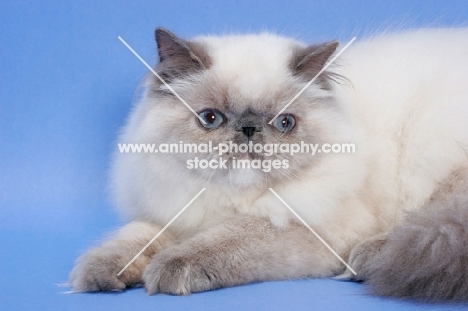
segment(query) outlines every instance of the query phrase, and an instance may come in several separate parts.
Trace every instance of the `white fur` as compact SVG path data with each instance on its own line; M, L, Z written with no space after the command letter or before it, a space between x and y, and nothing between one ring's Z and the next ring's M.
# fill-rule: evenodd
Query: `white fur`
M321 229L339 253L347 252L360 239L390 229L400 221L405 211L419 207L434 191L439 183L454 170L467 164L466 148L468 140L468 30L441 29L386 35L353 44L340 58L341 66L333 70L348 79L351 83L333 86L333 94L339 107L334 112L314 114L314 122L335 122L335 131L327 134L330 141L355 142L356 154L328 155L304 178L286 183L275 190L312 226ZM265 185L255 185L255 176L235 175L236 179L248 178L249 188L230 187L193 176L182 166L171 165L170 155L165 157L141 154L121 154L116 151L112 168L112 187L117 206L132 220L150 220L162 225L170 221L202 187L208 188L171 227L177 233L184 234L205 226L210 226L235 213L247 213L269 217L276 224L283 225L295 217L268 190ZM291 80L288 63L295 41L269 34L239 37L201 37L195 40L205 43L213 60L212 75L228 80L234 90L244 97L255 99L261 98ZM126 143L150 142L165 143L157 123L149 122L148 113L163 118L173 113L146 96L135 108L118 141ZM329 93L312 86L302 96L328 97ZM183 83L173 87L183 95L185 87ZM181 104L172 109L187 109Z

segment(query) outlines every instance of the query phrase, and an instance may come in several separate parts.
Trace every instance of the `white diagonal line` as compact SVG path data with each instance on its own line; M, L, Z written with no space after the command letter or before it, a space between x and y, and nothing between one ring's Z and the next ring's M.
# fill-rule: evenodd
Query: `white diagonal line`
M340 51L340 52L335 55L318 73L314 76L312 80L305 85L298 94L291 99L284 107L284 108L275 115L275 116L267 123L271 125L273 121L289 107L315 80L321 74L339 57L352 43L356 38L357 37L353 37L350 41L350 42L345 45Z
M357 275L357 273L339 256L326 242L321 236L317 233L299 216L282 198L271 188L268 189L288 208L305 226L323 243L333 254L336 257L355 275Z
M154 69L145 62L126 42L126 41L119 36L118 37L118 38L135 56L153 73L170 91L188 108L196 117L200 119L200 121L204 124L206 124L206 121L202 118L187 104L185 100L178 95L173 88L164 81L158 74L158 73L154 71Z
M121 269L117 276L120 276L137 258L155 241L172 223L201 195L206 189L207 188L203 188L190 202L185 205L183 209L176 215L173 218L165 227L161 229L159 233L154 237L145 245L141 251L136 254L133 258L125 267Z

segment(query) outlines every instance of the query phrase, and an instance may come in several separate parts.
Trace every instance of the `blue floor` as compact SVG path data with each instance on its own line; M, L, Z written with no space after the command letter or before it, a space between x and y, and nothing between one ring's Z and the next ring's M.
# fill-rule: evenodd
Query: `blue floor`
M150 64L156 60L153 31L156 26L163 26L184 37L207 33L255 32L267 29L310 42L335 38L344 41L390 27L406 28L427 25L466 25L468 20L468 6L465 1L368 1L310 0L280 3L267 1L240 1L233 3L190 1L70 1L52 1L1 1L0 6L0 273L0 310L113 310L144 309L237 310L315 309L336 310L448 310L468 308L468 305L428 305L367 296L364 285L330 280L307 280L261 283L181 297L161 295L147 297L143 289L134 289L120 294L61 294L68 289L56 286L65 281L76 257L111 230L122 223L107 201L106 181L109 157L118 131L130 109L137 85L145 73L145 68L116 37L121 36Z

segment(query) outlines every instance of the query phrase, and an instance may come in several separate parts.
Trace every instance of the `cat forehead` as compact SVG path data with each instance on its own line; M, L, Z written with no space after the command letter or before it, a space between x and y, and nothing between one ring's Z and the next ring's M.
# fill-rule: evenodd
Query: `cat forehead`
M259 96L271 87L276 87L284 82L290 77L291 69L290 65L293 52L296 48L304 45L293 40L267 33L258 35L215 37L199 37L194 40L204 44L212 62L212 67L209 69L217 76L233 87L245 91L249 91L249 95L253 97Z
M194 39L205 46L210 57L213 62L213 67L219 70L230 71L235 72L240 70L251 71L258 69L270 70L273 69L280 69L287 70L292 56L293 50L298 47L304 45L291 39L278 36L273 34L266 33L257 35L231 36L218 37L212 36L199 37Z

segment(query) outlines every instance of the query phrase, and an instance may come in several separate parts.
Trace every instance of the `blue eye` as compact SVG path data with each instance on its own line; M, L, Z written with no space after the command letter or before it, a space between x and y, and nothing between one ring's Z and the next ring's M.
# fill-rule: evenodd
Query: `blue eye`
M215 109L206 109L199 113L199 115L206 123L207 124L203 124L201 121L200 123L202 126L208 129L214 129L218 127L223 123L224 123L226 119L224 115L219 111Z
M293 115L289 114L282 114L275 119L273 123L273 126L277 129L283 133L287 133L291 131L295 126L296 125L296 121Z

